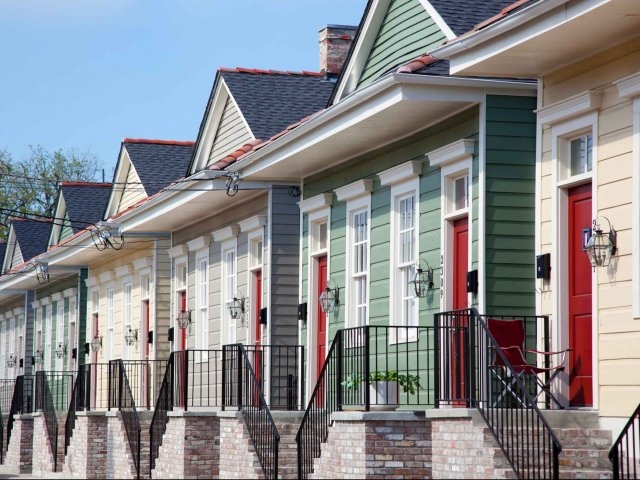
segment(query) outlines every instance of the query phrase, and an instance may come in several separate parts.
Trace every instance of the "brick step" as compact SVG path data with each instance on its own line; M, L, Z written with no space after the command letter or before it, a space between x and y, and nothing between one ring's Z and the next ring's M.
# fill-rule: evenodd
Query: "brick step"
M570 480L576 479L577 480L607 480L613 478L613 473L611 469L607 470L603 469L596 469L560 468L559 475L560 478Z
M611 463L608 456L608 450L600 449L584 449L564 448L560 455L559 460L560 466L580 467L611 469Z

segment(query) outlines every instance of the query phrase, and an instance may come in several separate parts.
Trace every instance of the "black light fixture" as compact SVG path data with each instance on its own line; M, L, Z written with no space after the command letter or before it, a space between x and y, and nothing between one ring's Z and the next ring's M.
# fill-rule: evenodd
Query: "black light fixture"
M245 312L245 299L243 296L241 297L234 296L231 300L227 302L227 306L230 315L232 319L237 319L241 317Z
M101 221L91 229L91 236L95 246L98 250L102 251L108 248L111 248L115 250L119 250L123 248L124 244L124 237L121 224L105 221Z
M605 267L610 264L611 258L615 254L617 247L616 243L617 239L617 234L606 217L597 217L593 222L593 232L586 243L584 248L587 255L595 272L595 267ZM599 219L606 221L608 225L609 231L605 233L602 229L600 225Z
M339 305L339 288L337 287L333 288L332 289L328 281L326 287L319 297L320 307L324 313L332 313Z
M427 295L428 291L432 290L434 286L433 277L433 269L427 264L426 269L423 269L419 262L415 273L413 280L409 281L409 285L413 288L413 292L415 297L422 298Z
M125 341L127 346L131 346L138 341L138 329L133 329L129 326L127 331L125 335Z
M185 329L190 325L191 321L191 310L180 310L176 318L176 321L180 329Z
M57 347L56 350L56 355L58 359L63 358L64 354L65 356L67 352L67 345L62 343L63 342L59 342Z
M9 368L14 368L16 364L17 360L17 358L14 354L10 354L6 361L6 366Z
M101 349L102 345L102 336L97 335L92 339L91 344L91 350L95 352L99 351Z

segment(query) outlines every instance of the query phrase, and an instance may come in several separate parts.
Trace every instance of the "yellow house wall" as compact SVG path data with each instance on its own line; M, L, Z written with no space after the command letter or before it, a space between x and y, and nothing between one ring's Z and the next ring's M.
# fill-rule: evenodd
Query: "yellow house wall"
M598 396L600 415L612 417L628 417L640 400L640 319L634 319L632 311L632 200L639 193L632 191L633 150L632 139L632 100L618 97L618 90L613 82L637 72L640 64L640 39L551 74L543 79L543 107L578 94L593 90L602 92L602 103L597 115L597 159L594 155L594 208L598 215L606 216L618 233L618 251L610 269L599 268L594 274L595 281L594 292L597 306L594 321L594 333L597 337L598 379ZM538 242L538 251L555 253L554 246L556 235L553 219L556 213L553 195L556 190L553 174L551 126L542 130L539 176L539 202L540 226ZM553 313L553 284L544 288L540 298L541 314Z

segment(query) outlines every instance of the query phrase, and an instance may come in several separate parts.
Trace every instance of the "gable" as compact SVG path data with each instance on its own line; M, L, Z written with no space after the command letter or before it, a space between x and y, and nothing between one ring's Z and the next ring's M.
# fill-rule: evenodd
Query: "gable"
M124 182L124 185L114 185L114 190L122 189L122 191L116 211L111 213L117 213L122 211L141 200L145 199L147 195L134 166L127 157L127 164L123 170L126 174Z
M19 246L17 242L16 235L14 228L11 225L7 240L5 254L3 261L2 268L2 274L12 269L16 265L22 264L22 255Z
M447 37L418 0L391 0L387 12L379 29L357 85L357 90L371 83L392 69L425 53L435 46L439 46Z
M354 91L372 83L388 72L442 44L446 40L452 36L452 32L430 3L425 0L371 0L371 6L364 16L360 26L356 41L337 85L332 103L336 103Z
M68 214L64 198L60 190L59 190L57 203L54 216L54 221L51 228L50 237L48 243L49 248L59 243L61 238L61 233L65 226L68 222Z
M246 124L237 106L230 96L228 95L219 120L217 123L217 128L214 134L211 149L208 158L206 166L210 166L231 152L253 139L253 137Z

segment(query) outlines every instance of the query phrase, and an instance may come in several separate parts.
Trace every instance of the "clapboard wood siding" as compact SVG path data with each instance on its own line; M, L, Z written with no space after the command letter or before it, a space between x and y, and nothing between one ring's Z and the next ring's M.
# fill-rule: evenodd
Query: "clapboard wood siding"
M150 306L150 316L149 329L154 331L155 359L168 359L170 352L170 346L165 333L170 326L171 316L170 308L171 288L171 261L167 252L171 245L169 239L156 240L155 251L155 264L153 268L151 279ZM140 272L137 272L136 277L138 284L141 279ZM146 342L147 338L142 338L139 342ZM142 313L138 317L142 322ZM141 292L142 286L137 289ZM140 331L142 331L142 325L140 325ZM137 305L141 305L140 301Z
M71 226L68 211L65 211L64 218L57 241L54 241L54 245L60 242L73 236L73 230Z
M533 314L535 310L534 302L535 274L534 222L535 218L535 132L536 118L534 112L536 101L534 97L488 96L486 112L486 188L485 254L486 312L515 312L523 314Z
M270 216L269 225L270 241L266 243L270 244L270 279L268 283L271 293L269 318L271 322L271 343L279 345L298 345L298 331L297 312L299 281L299 271L298 267L300 246L299 227L300 217L297 203L299 199L289 194L289 188L285 186L273 186L270 193Z
M370 84L389 70L426 52L443 42L445 36L428 14L418 0L392 0L373 45L359 81L358 88Z
M209 158L208 165L212 164L234 151L253 138L251 133L243 120L240 112L231 97L228 97L216 132L214 138Z
M120 197L120 201L118 205L117 212L120 212L140 200L144 199L146 196L146 192L136 171L134 166L127 160L128 168L126 178L126 185L122 186L123 189Z

